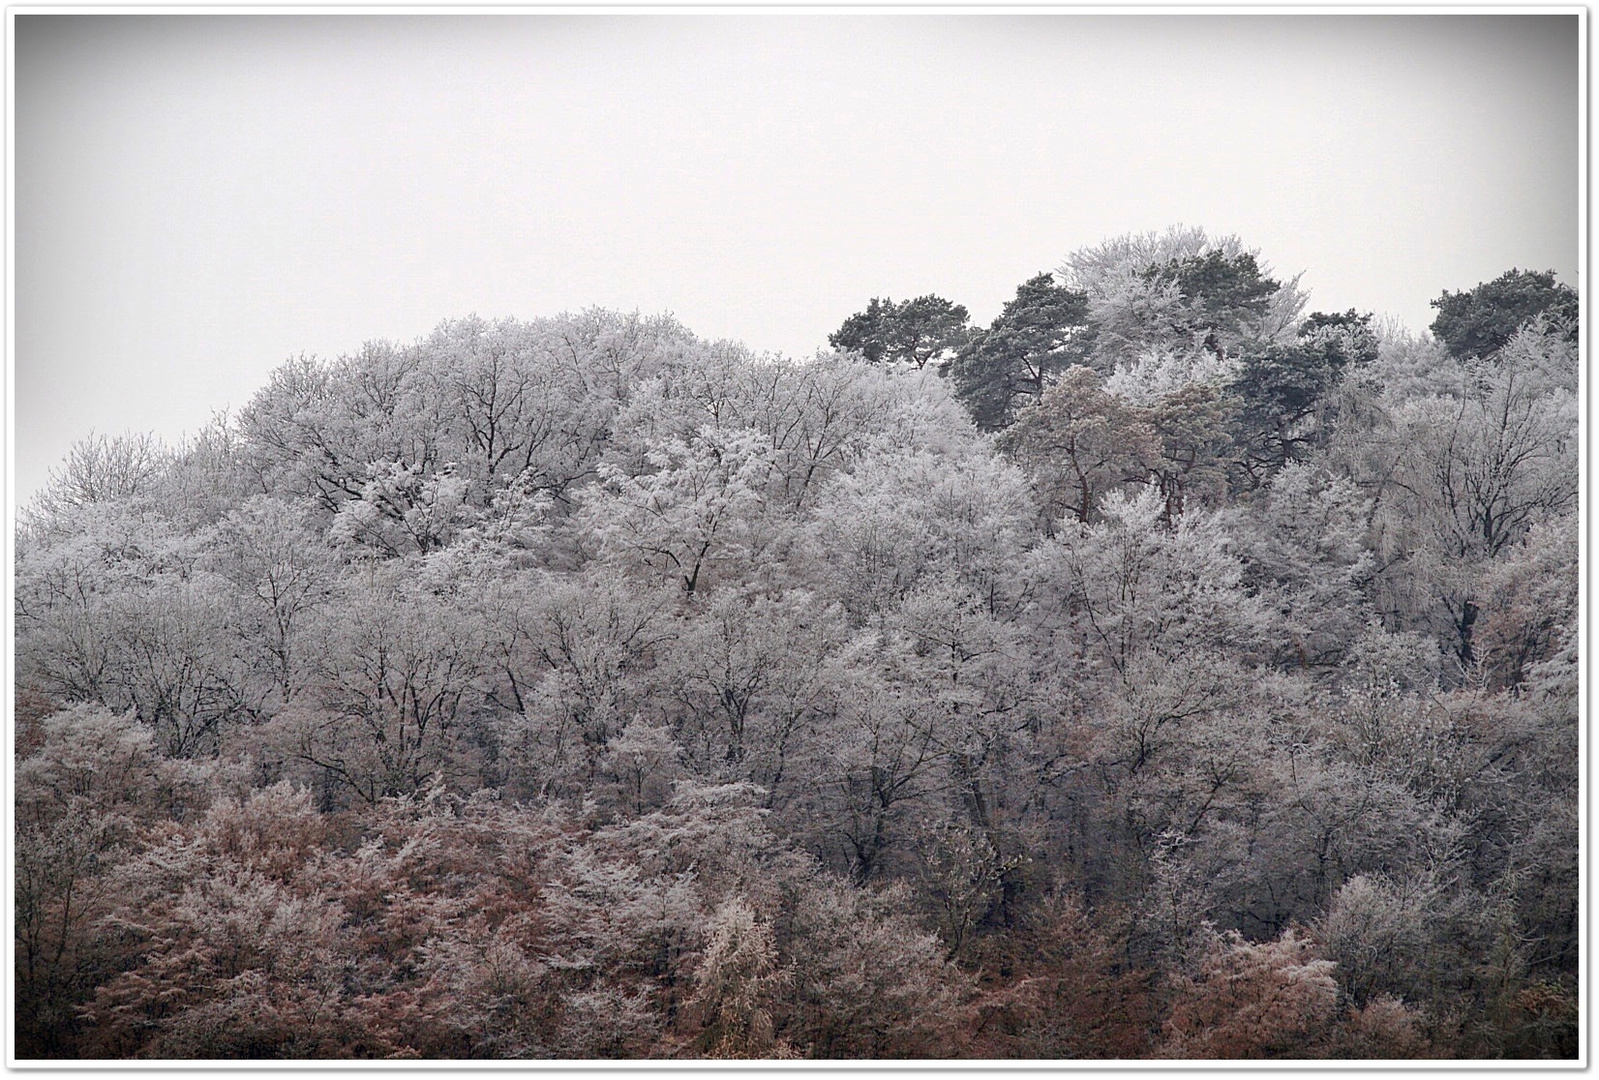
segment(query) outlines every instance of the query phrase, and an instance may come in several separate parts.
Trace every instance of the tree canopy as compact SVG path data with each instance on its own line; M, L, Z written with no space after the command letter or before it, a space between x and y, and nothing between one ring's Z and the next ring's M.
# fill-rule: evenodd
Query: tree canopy
M858 352L870 363L908 363L920 370L930 362L943 363L953 357L967 339L969 315L965 307L930 294L897 303L889 298L873 298L865 311L850 316L828 340L833 347Z
M1531 319L1546 318L1570 340L1577 340L1578 298L1574 289L1556 281L1553 271L1542 272L1513 269L1472 289L1455 293L1445 290L1430 304L1439 312L1429 329L1451 354L1462 359L1486 357L1500 351Z
M1488 354L1460 353L1355 311L1302 313L1305 295L1239 240L1180 229L1106 240L1025 281L986 329L938 297L874 301L810 358L775 357L697 335L674 319L592 310L538 319L448 319L423 338L283 364L244 408L174 449L139 435L85 438L19 520L14 560L14 1023L19 1058L1569 1058L1580 1049L1578 354L1557 302L1524 319Z
M1040 399L1047 379L1086 354L1087 295L1059 284L1047 271L1025 281L988 329L976 331L949 366L956 392L980 428L993 431L1009 425L1021 403Z

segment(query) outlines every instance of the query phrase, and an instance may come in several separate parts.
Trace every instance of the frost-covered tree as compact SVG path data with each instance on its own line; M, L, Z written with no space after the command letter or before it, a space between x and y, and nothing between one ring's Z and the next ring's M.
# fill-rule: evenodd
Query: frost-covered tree
M1109 493L1145 481L1159 455L1156 431L1147 413L1104 391L1102 378L1091 368L1075 364L1050 385L1036 405L1023 410L1014 426L1006 432L1001 444L1029 471L1046 517L1052 521L1067 513L1083 524L1097 518L1100 500Z
M1306 299L1295 278L1283 283L1270 276L1271 270L1235 236L1211 238L1202 229L1178 227L1162 233L1128 234L1073 252L1060 269L1066 284L1087 294L1089 321L1094 333L1094 364L1114 376L1113 388L1143 405L1192 381L1223 381L1232 375L1239 351L1288 339Z
M777 538L768 517L765 493L775 466L770 446L755 431L706 428L687 441L674 438L646 450L647 471L633 476L613 467L602 467L602 481L585 501L584 524L595 538L601 557L639 568L654 579L672 581L689 595L702 585L702 576L714 576L723 565L756 566Z

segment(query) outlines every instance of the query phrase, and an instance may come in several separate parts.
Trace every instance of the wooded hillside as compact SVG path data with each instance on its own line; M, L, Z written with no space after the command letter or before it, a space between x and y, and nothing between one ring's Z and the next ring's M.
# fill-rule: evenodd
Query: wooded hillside
M549 318L445 321L425 340L284 363L247 406L177 449L138 435L86 438L23 515L16 540L16 1026L18 1057L1571 1057L1577 1053L1577 357L1574 295L1547 275L1523 272L1442 296L1431 336L1352 312L1306 312L1306 294L1235 239L1175 230L1106 241L1027 281L988 328L943 298L873 299L814 358L770 358L657 318L592 311Z

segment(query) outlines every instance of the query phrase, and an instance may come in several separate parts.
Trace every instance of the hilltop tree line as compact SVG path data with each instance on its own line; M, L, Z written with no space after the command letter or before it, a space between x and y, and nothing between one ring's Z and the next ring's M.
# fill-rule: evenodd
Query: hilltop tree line
M175 449L143 435L84 439L21 516L16 539L15 1019L18 1057L1573 1057L1577 1044L1577 359L1575 295L1550 274L1520 271L1440 299L1429 336L1354 311L1306 313L1307 294L1236 239L1177 229L1105 241L1024 282L988 328L939 296L871 300L814 357L795 361L697 337L674 320L592 311L531 321L460 318L410 345L376 341L338 360L290 359L247 406Z

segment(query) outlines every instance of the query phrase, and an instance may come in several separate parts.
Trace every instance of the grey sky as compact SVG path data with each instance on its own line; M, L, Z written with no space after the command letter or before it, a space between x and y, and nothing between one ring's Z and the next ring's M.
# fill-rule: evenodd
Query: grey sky
M248 398L290 354L339 355L374 337L411 341L447 316L539 316L590 306L672 312L701 336L737 338L758 349L807 355L871 296L940 293L987 323L1023 279L1106 237L1181 223L1239 235L1284 275L1304 270L1313 308L1378 310L1421 331L1440 290L1469 287L1517 265L1578 282L1578 45L1576 16L1272 16L886 15L821 13L683 16L19 16L15 25L15 496L27 499L75 440L94 431L153 430L171 441Z

